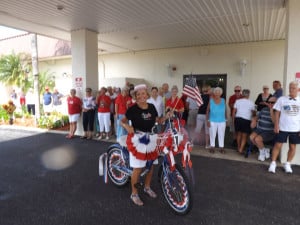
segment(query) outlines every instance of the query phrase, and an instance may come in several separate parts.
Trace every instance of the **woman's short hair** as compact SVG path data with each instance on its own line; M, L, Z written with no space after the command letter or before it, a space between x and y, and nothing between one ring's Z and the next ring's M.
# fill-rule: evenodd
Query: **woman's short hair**
M214 93L219 92L221 96L223 93L223 89L221 87L217 87L213 89L213 93L216 94Z
M242 94L244 96L249 96L250 94L250 90L248 89L243 89Z
M152 86L151 91L154 90L158 91L158 88L157 87L153 87Z
M177 85L173 85L171 89L171 91L176 90L178 93L178 89Z

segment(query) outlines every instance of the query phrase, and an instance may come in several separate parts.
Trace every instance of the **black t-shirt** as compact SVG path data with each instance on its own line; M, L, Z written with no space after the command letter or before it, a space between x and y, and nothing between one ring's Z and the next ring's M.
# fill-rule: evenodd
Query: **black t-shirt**
M210 97L209 94L203 94L201 95L203 103L199 108L198 113L199 114L206 114L206 112L208 105Z
M156 119L158 116L158 114L156 110L154 105L150 103L148 103L148 108L146 109L142 109L136 104L129 108L126 112L126 118L132 122L132 125L136 131L137 130L144 132L151 132L152 127L155 125Z

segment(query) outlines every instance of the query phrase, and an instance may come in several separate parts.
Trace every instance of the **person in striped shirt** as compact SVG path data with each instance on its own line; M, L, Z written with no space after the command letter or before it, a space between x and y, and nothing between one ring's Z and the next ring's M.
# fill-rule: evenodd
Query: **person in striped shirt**
M250 135L250 139L253 144L259 149L259 153L258 160L261 161L266 161L264 160L270 158L270 149L265 147L264 143L268 142L273 141L275 136L274 129L274 114L273 105L274 105L276 101L276 97L271 97L265 104L267 107L262 108L260 112L256 116L252 118L251 127L254 128L251 134Z

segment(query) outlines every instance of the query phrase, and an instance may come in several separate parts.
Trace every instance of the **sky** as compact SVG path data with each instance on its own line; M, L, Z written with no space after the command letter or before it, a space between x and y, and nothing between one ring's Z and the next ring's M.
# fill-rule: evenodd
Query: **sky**
M24 31L11 28L3 26L0 26L0 40L10 37L11 37L27 33L29 32Z

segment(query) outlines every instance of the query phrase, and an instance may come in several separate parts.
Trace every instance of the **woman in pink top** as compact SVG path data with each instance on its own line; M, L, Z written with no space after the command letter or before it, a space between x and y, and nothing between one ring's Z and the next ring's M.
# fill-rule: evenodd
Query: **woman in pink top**
M107 89L104 87L102 87L99 92L99 95L97 100L98 110L98 118L100 130L100 135L98 138L98 140L105 138L108 140L109 139L110 125L110 107L111 101L110 97L106 95ZM106 132L106 137L105 135Z

